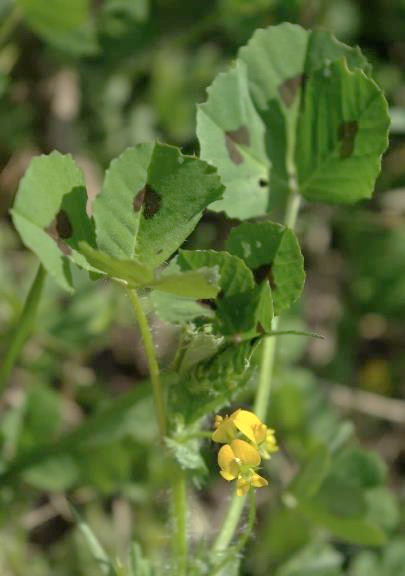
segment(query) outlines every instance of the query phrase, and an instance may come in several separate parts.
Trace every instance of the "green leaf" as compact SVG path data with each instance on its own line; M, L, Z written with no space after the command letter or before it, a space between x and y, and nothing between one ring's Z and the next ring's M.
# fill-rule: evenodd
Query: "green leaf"
M386 147L389 121L386 102L381 91L368 76L369 68L360 51L346 46L324 31L312 31L288 23L256 31L247 45L240 50L234 67L218 76L208 91L208 101L199 107L197 117L197 132L201 147L201 157L217 166L226 190L222 201L211 206L213 210L225 210L230 217L245 218L262 215L281 203L292 186L298 185L298 191L310 200L347 203L371 196L380 165L380 158Z
M332 534L341 539L358 545L369 546L380 546L384 544L386 540L384 532L374 523L363 517L347 517L332 515L314 506L312 502L308 502L300 505L300 509L310 518L317 523L328 529Z
M253 276L251 272L241 259L226 252L220 252L212 250L197 250L191 251L185 250L181 250L176 260L182 271L199 269L206 267L212 268L217 266L219 273L219 284L222 291L225 296L233 296L253 289L255 285Z
M208 102L198 107L198 133L201 149L201 156L214 165L218 166L222 179L226 186L224 198L212 204L209 209L227 212L230 216L243 219L267 212L268 198L267 186L271 162L266 153L265 144L265 128L250 98L245 64L238 60L235 67L227 73L219 74L208 90Z
M106 576L117 576L113 566L113 564L109 557L91 528L84 520L78 512L71 506L71 510L77 522L77 526L93 557L98 564L102 573Z
M192 321L197 318L213 318L216 314L210 307L202 305L192 298L178 296L174 294L162 292L158 290L153 290L149 297L153 304L155 312L162 320L170 324L175 324L182 325Z
M81 266L86 266L86 260L77 252L79 242L84 241L91 245L95 242L94 223L86 214L87 197L82 173L70 155L63 155L58 152L53 152L49 155L45 155L34 158L20 183L12 211L13 222L25 246L34 251L46 269L65 290L72 291L72 280L68 257Z
M152 572L149 560L144 557L141 547L137 542L133 542L131 546L129 553L128 565L129 572L128 576L152 576Z
M221 332L226 335L233 335L236 340L243 338L252 338L257 335L271 332L271 322L273 318L273 305L271 289L268 282L264 282L247 292L229 297L219 301L217 307L217 312L221 322Z
M257 287L254 281L253 274L240 258L226 252L206 251L180 251L177 261L182 269L206 266L217 266L219 271L219 282L221 289L217 302L217 314L219 329L223 334L232 335L237 339L241 337L248 338L271 330L271 322L273 315L273 310L270 286L267 282Z
M257 223L244 223L237 227L232 229L227 242L227 247L229 251L243 259L255 272L261 278L272 280L272 296L275 315L279 315L281 311L287 309L297 300L301 293L305 282L305 274L303 264L303 258L298 241L291 229L272 222L261 222Z
M148 16L150 8L149 4L149 0L104 0L103 6L102 8L104 12L108 12L117 13L123 14L140 22L142 22L146 20Z
M46 0L16 0L23 10L25 18L32 28L45 37L54 36L80 26L88 18L89 12L89 0L53 0L51 3Z
M151 270L134 259L130 260L122 260L112 257L105 253L95 249L87 244L82 242L79 247L81 252L92 267L106 274L110 277L120 279L125 281L131 286L136 287L150 282L154 282L154 274Z
M55 0L50 3L45 0L16 0L22 9L26 21L33 30L48 42L57 48L74 55L90 55L96 53L98 49L95 25L91 19L90 6L89 0Z
M216 268L203 268L192 271L183 272L171 266L159 273L155 273L144 265L134 259L130 260L122 260L112 257L107 254L97 250L84 243L80 243L80 250L90 265L111 277L125 281L131 288L144 287L153 288L179 296L191 298L215 298L218 292L218 276Z
M389 119L386 102L382 93L374 83L360 70L350 71L346 62L341 60L322 71L316 73L307 81L302 106L305 111L299 118L297 130L297 165L299 190L305 198L312 201L342 203L352 203L372 196L375 181L381 167L381 156L388 144L387 134L389 126Z
M192 270L184 272L170 273L163 272L153 283L149 284L150 287L154 287L161 291L172 293L179 296L200 299L212 299L217 296L219 289L218 283L219 279L218 275L218 271L216 267L203 267L196 270Z
M216 411L229 404L245 389L252 375L251 359L257 345L255 342L248 341L237 346L233 345L225 346L210 358L195 365L191 370L184 372L170 391L170 402L173 412L179 412L188 424L194 422L208 413Z
M363 489L373 488L382 484L385 480L387 471L385 463L376 453L363 450L358 448L352 447L339 454L335 459L333 469L333 476L343 482L349 483L352 487L359 487Z
M206 361L217 353L224 343L224 338L213 333L211 325L206 324L200 328L187 327L179 352L177 367L178 373L185 373L201 362Z
M336 550L329 545L322 543L315 542L308 545L297 553L277 570L276 576L342 576L341 568L343 561L343 556Z
M183 469L192 470L202 473L206 473L207 469L204 461L200 453L201 449L201 439L196 436L200 428L198 421L194 426L185 427L181 419L176 424L176 428L171 437L165 438L165 442L170 451Z
M368 510L367 518L374 522L384 530L387 531L392 531L397 527L400 520L400 511L395 492L390 491L386 486L378 486L367 491L366 496L366 501Z
M176 148L156 143L148 143L125 151L122 155L112 162L106 174L102 190L95 200L93 209L99 249L116 258L123 259L135 259L148 268L155 269L172 255L192 232L207 205L221 196L223 188L214 168L193 157L181 155Z
M302 469L294 479L290 490L298 500L303 500L311 498L316 494L330 467L330 454L326 446L321 445L313 449Z

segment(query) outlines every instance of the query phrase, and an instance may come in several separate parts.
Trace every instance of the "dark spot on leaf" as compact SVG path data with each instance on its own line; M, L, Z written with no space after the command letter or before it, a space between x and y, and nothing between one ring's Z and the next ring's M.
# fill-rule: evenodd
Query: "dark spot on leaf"
M228 153L231 160L234 164L241 164L244 160L244 159L237 146L239 144L245 146L250 146L250 134L248 129L246 125L242 125L237 130L233 131L229 131L225 133L225 142Z
M260 178L259 181L259 185L260 187L264 187L268 186L268 181L265 179L264 178Z
M140 211L141 208L144 202L146 193L146 187L144 187L135 197L133 201L133 210L136 212Z
M63 241L72 236L73 232L72 226L69 218L67 214L64 210L61 210L56 216L54 220L51 223L45 230L49 235L56 243L61 252L66 255L70 255L72 251L71 247Z
M257 283L259 284L265 281L268 281L272 290L275 290L276 288L272 272L272 268L271 265L263 265L253 271L254 276Z
M260 283L267 279L269 279L271 274L271 269L270 265L263 265L253 271L255 279L257 283Z
M296 95L299 88L304 85L306 78L304 74L299 74L295 76L290 78L289 78L282 83L279 87L279 92L282 100L287 107L291 106L294 100Z
M338 135L340 141L341 139L340 156L342 158L348 158L353 154L355 138L358 130L358 121L350 121L341 123Z
M143 215L145 219L150 219L159 211L161 203L161 196L148 185L144 185L146 186L135 196L133 203L133 207L134 211L138 212L143 206Z
M156 253L158 255L162 253L163 252L163 248L161 248L157 250Z
M72 236L73 230L70 220L67 214L64 210L60 210L56 217L56 231L60 239L67 239Z
M217 308L217 307L216 303L210 300L206 299L200 299L196 301L204 307L211 309L215 311Z
M224 291L222 290L221 289L217 296L218 301L219 300L223 300L225 295Z
M265 333L265 330L261 323L259 321L256 326L256 332L262 335L266 334Z

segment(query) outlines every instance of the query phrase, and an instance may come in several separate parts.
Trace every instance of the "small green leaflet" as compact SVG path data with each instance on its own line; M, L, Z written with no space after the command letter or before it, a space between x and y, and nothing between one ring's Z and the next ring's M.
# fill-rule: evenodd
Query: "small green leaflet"
M200 251L189 251L181 250L177 259L179 265L183 270L196 269L206 266L208 267L217 266L219 270L221 291L216 302L216 313L218 320L220 334L232 336L237 340L250 338L270 331L273 312L271 293L270 287L267 283L260 286L256 285L252 272L240 257L224 252L217 252L212 250Z
M233 254L243 259L249 267L253 269L258 280L265 279L270 280L272 285L272 297L275 315L279 315L281 311L287 309L297 300L301 293L305 282L305 274L303 264L303 258L298 241L291 230L277 223L269 222L245 223L232 229L227 242L227 248Z
M48 272L65 290L72 291L73 287L68 257L79 265L86 267L86 262L79 252L79 243L84 241L93 246L95 242L94 222L87 216L86 209L87 198L83 175L70 155L63 155L58 152L53 152L49 155L42 155L33 159L19 186L12 211L13 222L25 246L34 251Z
M187 371L181 373L169 391L169 402L172 413L180 413L188 424L194 422L208 413L217 411L229 404L245 389L252 375L253 370L251 363L252 356L257 346L257 341L248 341L236 346L231 344L224 346L215 354L209 358L200 362Z
M207 102L199 106L197 117L197 132L201 147L201 157L217 166L226 189L223 199L210 207L214 210L227 212L228 216L244 219L265 214L274 207L284 204L291 180L295 180L300 193L310 201L349 203L371 196L380 167L381 156L386 147L389 122L386 101L381 91L369 76L369 65L359 50L343 45L327 32L305 30L299 26L286 23L256 31L247 45L240 50L234 67L217 77L209 89Z
M173 267L160 271L153 271L135 260L121 260L94 249L84 243L80 243L80 249L90 265L112 278L122 280L131 288L145 287L158 289L159 291L171 293L175 295L189 298L206 299L215 298L219 290L218 281L218 274L216 268L203 268L196 270L184 272Z
M96 224L98 248L114 258L136 260L141 264L153 270L167 260L179 247L194 229L208 204L220 198L223 192L223 187L217 174L215 168L194 157L184 156L174 147L156 143L150 143L127 149L124 153L112 162L106 174L102 190L95 200L93 209Z

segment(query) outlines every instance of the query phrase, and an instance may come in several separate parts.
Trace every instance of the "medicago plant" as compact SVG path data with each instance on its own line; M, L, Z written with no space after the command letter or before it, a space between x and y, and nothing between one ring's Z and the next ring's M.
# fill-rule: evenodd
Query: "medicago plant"
M387 140L389 122L385 98L371 76L370 67L359 49L350 48L323 31L311 31L287 24L257 31L227 71L218 75L208 90L207 101L197 108L197 133L201 149L200 157L183 155L177 148L153 141L125 150L108 168L100 194L89 206L84 178L72 157L55 152L34 158L20 184L11 216L24 244L38 255L40 267L2 367L1 382L3 387L32 324L46 273L67 292L74 291L72 266L86 270L93 281L108 278L127 294L144 344L160 439L155 446L165 464L170 498L172 542L170 561L165 550L159 562L145 559L137 545L127 566L110 560L81 523L103 571L109 574L238 575L241 553L254 526L256 488L265 499L272 491L271 476L263 465L277 449L276 436L268 419L270 392L280 317L299 299L305 280L303 257L294 230L301 203L352 203L371 197ZM332 461L354 466L337 439L333 446L317 448L288 487L285 500L341 538L364 544L377 544L385 537L380 527L368 518L366 508L340 523L323 507L326 498L316 500L319 491L339 480ZM217 467L232 495L218 535L202 544L189 540L188 498L194 477L201 486L205 465L201 450L207 437L220 444ZM232 227L223 250L193 250L181 248L207 210L226 213ZM162 320L180 327L178 348L170 368L161 374L148 317L151 307ZM368 483L355 485L362 499ZM243 524L245 506L248 510L248 524Z

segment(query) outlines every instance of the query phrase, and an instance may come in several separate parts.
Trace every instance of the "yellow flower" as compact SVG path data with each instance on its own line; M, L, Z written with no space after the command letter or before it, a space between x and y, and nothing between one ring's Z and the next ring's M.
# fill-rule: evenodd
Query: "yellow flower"
M228 443L236 438L238 431L248 438L258 449L262 458L269 459L271 454L278 450L274 430L270 429L264 424L260 420L254 413L243 409L238 409L229 416L222 417L216 415L215 422L215 430L212 436L213 441L221 443Z
M212 436L212 441L220 443L227 443L232 441L236 437L237 433L237 429L233 423L233 419L234 413L230 417L226 416L224 418L218 414L215 418L214 427L215 425L215 430Z
M219 449L218 456L218 463L220 467L220 473L226 481L237 480L237 494L241 496L247 493L251 486L256 487L262 487L268 484L266 479L257 474L256 469L259 465L261 460L260 455L256 448L246 441L239 439L233 439L230 444L226 444Z
M264 424L260 420L254 413L246 410L238 410L230 417L233 418L233 423L237 429L256 445L263 459L270 459L270 454L278 450L274 430L270 429Z

